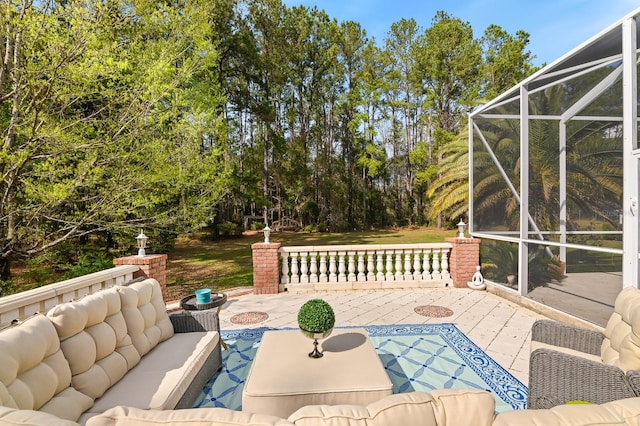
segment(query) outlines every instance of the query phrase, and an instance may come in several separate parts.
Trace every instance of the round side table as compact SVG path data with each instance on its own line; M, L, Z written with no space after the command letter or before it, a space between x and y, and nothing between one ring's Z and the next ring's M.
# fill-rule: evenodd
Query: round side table
M226 294L222 293L212 293L211 296L210 302L205 304L198 304L196 301L196 297L194 293L181 299L180 305L183 310L205 310L210 309L217 308L218 315L222 306L227 300Z
M210 309L217 308L216 313L218 316L222 307L227 301L227 295L223 293L212 293L211 296L210 302L205 304L198 304L196 301L196 297L194 293L181 299L180 305L181 309L189 311L198 310L206 310ZM226 350L227 346L225 342L221 339L220 339L222 347Z

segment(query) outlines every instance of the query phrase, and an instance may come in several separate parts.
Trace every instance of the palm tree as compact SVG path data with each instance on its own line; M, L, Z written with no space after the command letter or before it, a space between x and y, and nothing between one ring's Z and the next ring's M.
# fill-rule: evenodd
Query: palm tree
M575 120L567 125L566 187L568 212L581 212L587 215L593 215L615 226L616 219L609 213L619 207L622 191L622 147L619 123ZM478 119L478 123L489 150L475 136L474 159L474 219L479 226L499 225L511 229L517 229L519 218L520 153L519 120L495 119ZM560 194L559 125L557 120L536 120L529 121L529 213L534 223L541 229L551 230L559 227ZM440 176L427 191L432 198L432 215L442 213L450 217L464 216L468 202L468 163L467 132L462 132L439 153L445 157ZM546 112L558 111L565 97L563 86L556 86L531 99L531 114L542 115ZM569 214L567 223L568 229L577 229L576 215ZM491 155L496 158L511 186L507 184Z

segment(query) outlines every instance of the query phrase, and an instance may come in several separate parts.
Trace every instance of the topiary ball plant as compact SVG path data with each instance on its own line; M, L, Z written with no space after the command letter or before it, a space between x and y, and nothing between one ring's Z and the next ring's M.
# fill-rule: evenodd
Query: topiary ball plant
M321 299L311 299L302 305L298 314L298 324L303 334L308 337L314 340L314 350L308 356L316 359L324 356L317 348L318 343L317 339L326 337L330 335L335 323L335 315L331 306L325 301Z
M302 305L298 314L298 324L301 329L309 332L322 333L333 328L335 323L335 315L331 306L325 301L321 299L311 299Z

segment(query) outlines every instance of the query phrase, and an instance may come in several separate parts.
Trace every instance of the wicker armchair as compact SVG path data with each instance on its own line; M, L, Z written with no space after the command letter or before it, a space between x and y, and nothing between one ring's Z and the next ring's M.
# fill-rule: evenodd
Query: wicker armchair
M604 333L544 320L538 321L533 325L529 373L528 409L550 408L574 400L586 401L598 404L629 397L640 396L640 290L628 286L617 297L613 313L609 320Z

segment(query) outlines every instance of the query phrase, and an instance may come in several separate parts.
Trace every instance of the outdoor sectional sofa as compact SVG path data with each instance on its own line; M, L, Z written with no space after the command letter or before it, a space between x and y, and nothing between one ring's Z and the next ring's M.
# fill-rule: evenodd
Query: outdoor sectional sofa
M320 405L302 407L285 419L269 415L251 413L220 408L197 408L177 410L144 410L127 407L116 407L89 419L87 426L135 426L139 425L206 426L356 426L489 426L528 425L551 426L640 425L640 398L626 399L599 405L564 405L549 409L509 411L494 415L495 398L487 392L474 390L437 390L430 393L418 392L391 395L367 406L345 405L330 406ZM0 414L0 423L12 425L38 425L77 426L75 422L59 420L49 414L23 410ZM20 417L22 421L11 422L12 416Z
M126 286L119 286L55 306L46 315L37 314L0 332L0 425L74 426L147 425L224 425L228 426L269 425L370 425L422 425L426 426L491 425L495 426L529 424L536 425L640 425L640 398L623 399L600 405L564 405L549 409L510 411L495 415L495 400L490 393L474 390L439 390L391 395L369 405L304 406L285 419L268 415L217 408L190 408L208 380L222 366L218 318L214 310L182 312L168 316L158 282L152 278Z
M46 314L37 314L0 331L0 424L10 424L8 418L29 415L29 409L50 417L43 424L55 424L54 419L62 425L65 420L84 425L88 419L113 407L123 405L145 409L163 410L191 407L206 383L222 365L218 318L215 311L180 312L168 316L159 283L154 279L146 279L129 285L112 287L54 307Z

